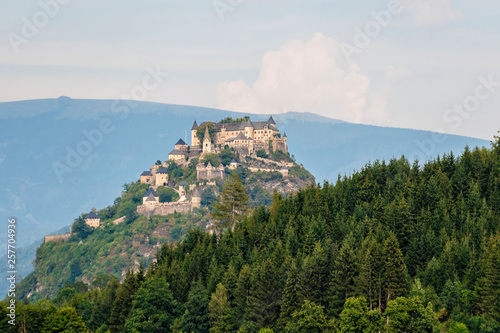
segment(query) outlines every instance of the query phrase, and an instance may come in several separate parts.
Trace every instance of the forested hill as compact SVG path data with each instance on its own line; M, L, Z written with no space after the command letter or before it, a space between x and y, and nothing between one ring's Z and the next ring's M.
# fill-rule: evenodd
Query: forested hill
M20 312L45 313L43 323L27 320L27 325L42 325L48 327L60 317L86 326L89 331L106 332L207 332L241 332L434 332L499 332L500 306L500 147L497 140L492 149L466 149L461 156L446 155L420 166L403 159L372 163L352 175L336 182L313 186L285 198L276 194L270 207L260 207L235 227L235 232L227 231L220 237L195 230L189 232L186 239L175 247L164 245L147 273L129 273L122 285L113 279L104 287L85 292L81 285L69 285L59 293L53 301L60 309L50 307L46 301L33 305L19 305Z

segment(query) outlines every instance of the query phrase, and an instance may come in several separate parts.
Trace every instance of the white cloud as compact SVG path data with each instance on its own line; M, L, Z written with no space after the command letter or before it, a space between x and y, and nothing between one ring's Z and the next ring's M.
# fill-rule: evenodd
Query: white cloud
M416 24L424 26L438 26L443 24L448 21L456 20L462 18L462 13L458 10L452 9L451 0L402 0L403 8L413 14Z
M241 80L220 83L216 90L216 103L219 108L243 112L260 113L280 113L288 111L312 112L326 116L353 122L360 122L370 117L367 113L369 108L367 102L369 94L370 80L362 73L356 63L346 64L341 54L338 41L327 37L320 33L316 33L310 41L293 40L282 45L279 50L272 50L265 53L261 61L261 66L258 79L251 85ZM378 99L377 104L377 111L371 115L383 116L384 110L380 107L386 103Z

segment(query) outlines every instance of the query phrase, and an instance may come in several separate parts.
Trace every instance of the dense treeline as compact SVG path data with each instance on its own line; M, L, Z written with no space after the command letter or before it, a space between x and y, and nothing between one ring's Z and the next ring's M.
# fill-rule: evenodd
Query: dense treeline
M500 148L497 140L492 149L466 149L458 159L449 154L420 166L403 158L388 162L374 162L351 176L342 178L335 184L326 183L308 188L286 198L275 193L271 207L259 207L232 231L210 235L197 230L190 231L185 240L175 246L164 245L148 272L129 273L121 285L114 278L101 288L79 293L71 285L60 291L74 290L70 297L56 296L58 309L46 303L20 306L27 311L51 311L51 319L64 310L71 319L75 310L88 331L96 332L310 332L499 332L500 308Z

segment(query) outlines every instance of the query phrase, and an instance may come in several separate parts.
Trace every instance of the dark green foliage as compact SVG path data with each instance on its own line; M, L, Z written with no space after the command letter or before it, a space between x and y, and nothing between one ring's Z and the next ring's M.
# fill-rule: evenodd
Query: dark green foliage
M268 259L255 268L253 280L254 284L250 294L250 304L249 320L255 323L255 327L260 328L270 327L278 321L280 308L279 305L281 299L282 287L281 277L279 273L279 267L277 267Z
M57 288L65 287L52 302L74 307L90 331L117 332L142 325L138 331L213 332L256 332L267 330L280 332L498 332L500 316L500 154L486 149L466 149L459 158L446 155L423 165L411 164L404 158L374 163L349 176L342 177L334 184L314 185L286 197L275 192L270 207L259 207L223 232L211 234L191 230L183 240L175 245L163 245L150 266L142 285L151 283L150 287L139 287L139 275L129 273L120 286L114 278L102 289L104 281L88 292L78 294L79 285L63 285L71 274L71 263L79 256L82 272L88 267L86 261L95 261L100 250L115 251L106 247L105 234L113 242L112 235L126 233L134 234L160 222L159 217L137 219L129 225L119 225L93 231L82 244L71 240L65 243L44 244L37 254L37 263L47 277L57 277ZM116 204L133 203L139 186L134 183ZM181 223L188 215L177 214L162 220L174 225L172 233L182 229ZM109 266L118 265L117 273L121 271L124 258L118 255L109 259ZM64 264L52 260L49 266L44 262L55 250ZM29 276L26 283L35 284L44 278L42 274ZM20 304L19 317L31 306ZM101 239L96 249L85 243ZM137 303L140 288L145 309ZM159 298L163 312L158 313L155 303ZM179 303L177 312L165 305ZM50 289L47 295L55 295L58 289ZM202 215L205 209L193 213Z
M147 279L140 287L134 295L130 317L127 320L125 325L128 332L137 331L143 333L170 332L170 328L179 311L177 302L174 299L172 293L169 288L169 284L164 280L160 278Z
M78 238L83 239L87 238L92 232L92 228L85 222L85 218L82 214L79 218L77 218L73 224L72 229L73 234L75 234Z
M486 318L492 318L496 320L500 320L500 234L491 235L486 241L485 251L482 257L482 274L477 287L477 294L479 297L479 306Z
M219 155L221 162L223 166L227 166L230 164L233 159L237 160L237 156L235 152L234 152L232 148L227 147L222 150Z
M212 217L218 221L217 230L221 231L222 229L227 228L234 230L235 223L245 215L248 209L248 196L237 174L233 173L231 175L225 184L222 192L219 196L218 202L213 205Z
M250 118L249 116L245 116L241 118L237 118L233 119L232 117L227 117L219 121L219 123L237 123L246 122L250 120Z
M186 304L186 310L181 321L182 331L188 333L208 333L209 329L209 320L208 316L209 312L209 297L206 288L200 282L194 282L191 287Z
M408 283L407 278L406 268L401 251L400 251L398 242L394 234L390 233L389 238L384 243L383 253L385 261L384 273L387 299L388 302L398 297L406 296Z
M159 186L156 191L159 196L159 201L162 202L169 202L176 201L179 199L179 195L174 189L165 187L163 186Z
M354 239L351 237L347 237L341 247L335 259L333 272L329 290L330 299L328 310L333 314L338 315L342 310L345 300L355 295L355 278L357 275L357 270L355 254L353 246Z
M68 332L77 333L87 333L86 327L81 317L78 316L74 308L63 308L58 311L52 313L47 316L43 322L43 328L41 333L64 333Z
M257 157L263 158L267 158L268 156L265 151L264 149L259 149L261 150L257 150L256 153Z
M110 328L111 332L122 332L125 326L125 323L131 312L133 298L139 287L136 276L128 269L124 282L120 286L116 293L116 297L112 309L110 319Z
M209 133L212 142L214 141L216 133L216 129L215 125L211 122L205 122L205 124L203 125L198 126L196 134L197 138L201 141L199 142L203 142L204 137L205 133L205 129L208 125Z
M219 166L221 162L219 160L219 155L214 153L209 153L211 154L205 154L200 162L206 166L207 166L209 162L213 167L217 167Z
M200 196L201 196L201 205L208 206L217 201L217 198L214 191L215 188L213 187L206 187L202 192Z

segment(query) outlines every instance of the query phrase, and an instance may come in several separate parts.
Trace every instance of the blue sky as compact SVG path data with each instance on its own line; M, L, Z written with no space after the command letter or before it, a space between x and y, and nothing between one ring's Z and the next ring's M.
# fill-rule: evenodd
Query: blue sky
M297 1L225 0L127 1L25 0L17 2L0 0L0 101L59 97L111 99L122 98L142 84L148 68L159 68L168 73L163 81L142 98L148 101L214 107L244 112L275 113L290 111L314 112L329 117L360 123L431 130L490 139L500 128L500 25L498 18L500 2L491 0L467 1L435 0L369 1L311 0ZM368 45L356 44L357 31L371 32ZM36 23L38 31L28 36L22 27ZM376 21L374 13L390 13L385 21ZM349 45L358 51L346 56ZM55 12L48 14L45 4ZM391 12L397 6L399 12Z

